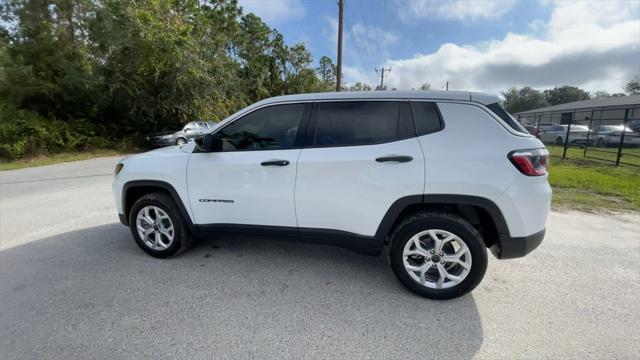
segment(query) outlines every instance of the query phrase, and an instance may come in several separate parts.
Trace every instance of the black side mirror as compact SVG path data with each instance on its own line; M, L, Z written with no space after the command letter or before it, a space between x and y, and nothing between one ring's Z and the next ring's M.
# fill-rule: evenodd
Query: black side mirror
M209 133L204 136L203 141L203 146L207 151L212 152L221 151L222 149L222 137L220 134L216 133L213 134Z

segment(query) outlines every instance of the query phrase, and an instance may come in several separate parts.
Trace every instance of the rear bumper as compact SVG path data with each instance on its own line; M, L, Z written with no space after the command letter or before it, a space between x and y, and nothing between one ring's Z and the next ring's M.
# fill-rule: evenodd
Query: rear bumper
M509 259L523 257L538 247L542 241L545 235L545 229L542 230L529 236L519 237L500 236L498 240L490 249L496 258L501 259Z

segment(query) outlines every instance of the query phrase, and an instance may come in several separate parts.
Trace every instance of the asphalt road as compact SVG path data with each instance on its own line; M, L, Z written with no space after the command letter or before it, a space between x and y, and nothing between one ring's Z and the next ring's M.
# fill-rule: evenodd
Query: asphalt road
M553 213L549 219L547 237L539 249L523 259L500 261L491 258L485 279L472 294L452 301L431 301L412 295L399 284L381 258L359 255L339 248L235 237L205 240L177 258L165 260L152 259L137 248L125 227L117 223L110 186L115 157L0 173L0 359L62 359L187 358L191 359L348 358L392 359L467 358L505 359L526 358L640 358L640 213L610 216L579 213Z

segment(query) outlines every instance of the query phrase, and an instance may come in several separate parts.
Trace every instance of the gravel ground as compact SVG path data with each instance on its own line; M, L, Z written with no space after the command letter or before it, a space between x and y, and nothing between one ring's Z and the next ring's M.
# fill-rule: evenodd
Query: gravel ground
M117 222L110 186L116 157L0 172L0 359L61 359L188 358L192 359L345 358L391 359L448 358L512 359L517 358L640 358L640 214L602 215L573 212L550 214L547 237L538 249L523 259L499 261L491 257L485 279L472 294L450 301L433 301L420 298L403 289L383 260L332 247L239 237L229 237L200 241L189 251L171 260L152 259L136 247L127 229Z

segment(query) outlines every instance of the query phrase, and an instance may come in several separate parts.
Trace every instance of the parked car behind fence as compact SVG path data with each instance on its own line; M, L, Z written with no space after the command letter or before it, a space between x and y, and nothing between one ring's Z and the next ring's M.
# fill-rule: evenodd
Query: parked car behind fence
M623 128L623 125L608 125L606 126L600 126L595 130L595 134L593 138L596 146L601 147L617 146L620 142ZM640 146L640 134L628 127L624 127L625 138L624 139L624 145L629 146Z
M549 127L546 131L542 131L540 138L544 143L559 145L564 144L567 135L568 125L556 125ZM590 130L588 127L581 125L572 125L569 132L568 141L571 144L586 144L588 139Z

